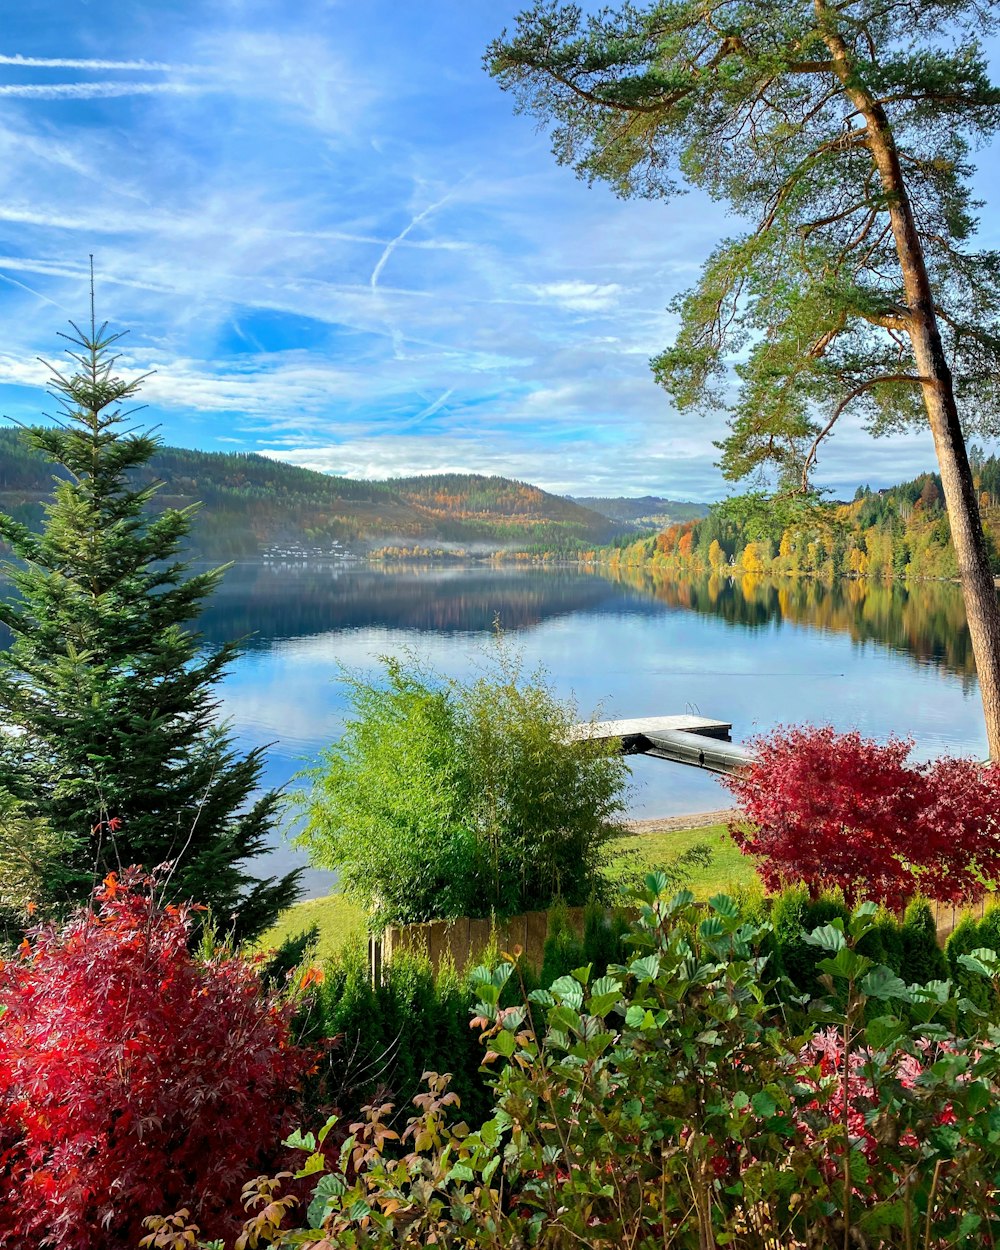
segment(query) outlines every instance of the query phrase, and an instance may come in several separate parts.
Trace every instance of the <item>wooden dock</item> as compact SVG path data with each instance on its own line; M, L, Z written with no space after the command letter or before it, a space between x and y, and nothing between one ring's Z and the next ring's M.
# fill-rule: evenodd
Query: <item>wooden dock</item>
M575 727L575 737L600 740L620 738L624 754L643 754L724 774L738 772L752 761L752 755L746 748L731 742L732 723L694 715L667 716L584 723Z

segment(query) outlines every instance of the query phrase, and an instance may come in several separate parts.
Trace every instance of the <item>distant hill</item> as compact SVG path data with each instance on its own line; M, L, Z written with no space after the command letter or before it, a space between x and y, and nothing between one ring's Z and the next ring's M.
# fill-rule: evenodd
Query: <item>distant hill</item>
M612 541L624 526L573 501L514 480L469 474L441 474L370 482L334 477L251 453L217 453L163 446L136 478L141 482L163 481L157 505L183 507L199 501L202 505L193 523L192 553L212 558L251 557L270 549L331 550L338 546L362 551L389 544L401 547L449 545L486 551L506 548L571 551ZM0 509L37 529L57 469L24 446L17 431L0 429Z
M708 505L653 496L636 497L570 497L578 504L631 529L658 529L674 524L702 518L708 514Z

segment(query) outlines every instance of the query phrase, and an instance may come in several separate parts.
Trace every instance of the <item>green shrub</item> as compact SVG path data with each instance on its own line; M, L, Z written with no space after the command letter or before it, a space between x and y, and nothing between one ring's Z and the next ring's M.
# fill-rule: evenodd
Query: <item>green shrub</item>
M619 831L628 767L613 743L575 739L571 731L580 718L573 705L558 700L540 676L524 681L518 665L502 652L491 674L465 684L428 675L417 666L387 658L381 680L346 677L353 714L340 738L310 775L313 789L300 797L307 819L299 839L317 865L338 870L344 890L367 908L376 927L463 916L504 916L547 907L557 896L576 906L608 890L603 871L611 838Z
M591 965L591 977L596 979L606 974L609 964L622 962L626 958L629 948L626 940L631 932L631 925L621 909L609 910L595 901L587 905L584 916L583 951L584 963Z
M958 992L983 1011L989 1008L992 996L989 984L980 977L963 966L961 962L962 957L970 954L981 946L979 939L979 922L971 913L966 912L947 940L945 951L950 976Z
M66 867L65 861L77 846L77 841L68 835L55 832L44 819L29 814L26 806L5 790L0 788L0 945L17 945L33 913L40 919L48 914L54 904L64 899L74 875L73 870Z
M817 899L811 899L805 887L790 887L782 891L773 901L771 919L777 950L776 963L797 989L806 994L814 995L819 992L818 965L823 957L823 952L806 941L806 936L815 928L836 919L845 920L849 914L841 896L827 893Z
M980 1009L988 1013L995 1020L1000 1013L1000 999L995 988L981 976L962 965L962 958L981 948L987 948L1000 953L1000 904L995 904L987 909L982 919L978 920L969 912L965 913L946 943L945 952L949 974L961 992Z
M935 919L929 903L924 899L913 899L906 908L900 930L902 953L901 975L909 984L922 984L946 978L949 973L948 961L938 943Z
M583 943L570 925L565 904L559 902L549 912L548 931L543 950L543 959L540 977L542 985L548 985L560 977L581 966L585 961Z
M311 1099L315 1104L329 1102L355 1111L378 1092L407 1103L420 1088L425 1070L452 1072L453 1086L472 1113L486 1107L486 1085L479 1071L483 1053L468 1023L473 996L468 982L447 965L436 975L425 955L401 952L383 967L383 983L375 988L370 983L367 946L356 939L323 965L323 978L302 1003L296 1022L297 1037L309 1043L338 1039L326 1065L321 1070Z

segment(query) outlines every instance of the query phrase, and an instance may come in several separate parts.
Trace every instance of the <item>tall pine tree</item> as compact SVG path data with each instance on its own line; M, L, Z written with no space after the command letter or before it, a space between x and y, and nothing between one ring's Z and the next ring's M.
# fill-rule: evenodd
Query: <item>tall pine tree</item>
M806 498L818 455L848 413L860 416L876 434L907 427L928 428L934 442L976 662L990 756L1000 761L1000 608L965 442L966 432L996 437L1000 421L1000 251L979 249L969 152L1000 131L1000 88L992 83L981 37L1000 30L1000 3L959 0L652 0L590 10L556 0L538 0L487 53L487 66L524 109L552 127L556 159L628 196L672 196L686 181L729 206L741 224L706 260L698 284L674 305L680 321L674 343L651 363L679 412L730 412L730 434L721 444L721 469L734 481L771 469L783 494L793 486Z
M232 914L240 937L260 932L296 895L298 874L260 882L248 871L247 862L265 850L278 805L277 792L256 793L262 769L262 747L240 756L218 716L217 685L239 649L235 642L209 651L189 625L223 576L224 568L191 573L177 554L191 523L192 509L151 511L156 486L135 489L129 471L149 462L159 440L129 427L130 412L123 409L144 380L117 377L115 344L121 336L95 324L92 290L90 330L65 335L76 373L52 371L51 392L60 407L53 426L25 431L28 442L60 467L40 535L0 514L0 535L15 557L3 569L18 594L0 606L0 619L13 633L13 644L0 658L0 785L22 802L24 812L75 839L59 880L62 896L87 897L96 877L135 863L151 868L170 860L169 896L206 902L223 925Z

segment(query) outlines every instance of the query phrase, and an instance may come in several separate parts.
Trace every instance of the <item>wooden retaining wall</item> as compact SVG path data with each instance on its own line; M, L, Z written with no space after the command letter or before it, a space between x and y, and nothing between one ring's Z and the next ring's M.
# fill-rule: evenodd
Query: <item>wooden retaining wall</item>
M997 895L990 892L977 903L954 904L946 902L931 901L930 904L935 920L938 942L942 947L958 925L967 911L979 921L983 918L987 909L996 901Z
M549 911L533 911L500 921L466 918L400 927L389 926L380 939L373 939L370 951L373 979L380 979L382 963L391 961L394 955L402 951L426 953L435 971L445 962L452 962L459 973L478 964L484 952L492 945L499 952L513 952L519 946L531 965L541 967L549 923ZM584 930L584 907L565 908L567 925L581 938Z

